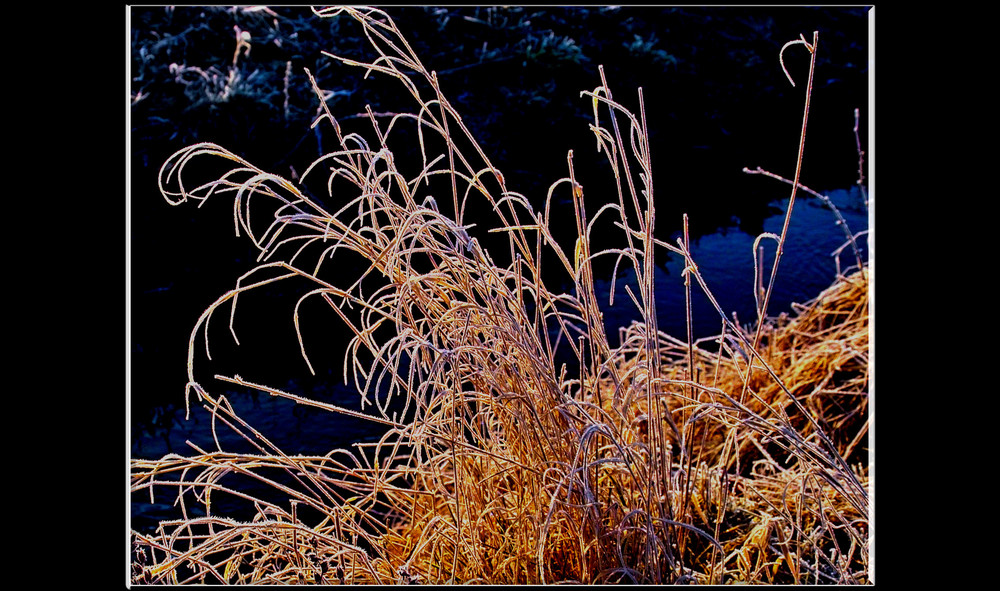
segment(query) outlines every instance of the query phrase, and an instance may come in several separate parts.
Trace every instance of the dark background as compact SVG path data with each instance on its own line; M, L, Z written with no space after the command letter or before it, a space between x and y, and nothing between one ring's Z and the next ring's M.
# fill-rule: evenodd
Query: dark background
M782 44L819 30L819 48L802 181L819 192L852 189L858 178L858 157L852 131L855 107L861 109L861 142L868 134L867 16L864 7L813 8L772 6L709 8L533 8L388 8L424 65L438 73L444 91L511 187L539 203L551 183L566 175L566 151L575 150L576 169L590 199L600 199L611 175L594 152L590 101L579 93L599 86L598 65L603 65L615 99L636 110L636 87L643 87L656 183L658 238L674 241L684 212L690 216L692 240L705 246L726 233L754 236L765 230L788 192L786 184L742 173L742 168L760 166L791 179L794 173L809 55L800 45L786 52L786 64L799 85L792 89L777 63ZM171 153L198 141L214 141L272 172L292 177L332 144L309 129L318 104L301 69L308 67L324 90L333 91L329 109L347 125L363 121L350 118L370 103L375 112L413 107L399 101L398 82L383 83L322 55L321 50L348 57L369 56L358 25L348 18L318 19L307 8L275 7L269 10L195 7L134 7L131 14L132 63L130 239L131 414L134 452L145 457L163 451L149 441L164 438L169 449L186 381L187 342L198 315L254 265L256 253L247 240L234 237L231 199L218 198L201 207L167 205L156 188L156 172ZM357 396L342 386L341 358L333 356L310 378L291 328L291 306L278 291L247 299L240 349L229 346L223 313L215 321L212 343L220 349L210 372L239 373L249 379L329 398ZM235 47L235 26L251 33L252 50L237 63L245 84L225 102L212 102L192 74L178 78L176 65L227 74ZM773 313L818 294L817 286L793 281L771 307ZM310 326L340 341L336 319L313 318ZM831 215L816 222L824 235L842 236ZM726 294L726 281L712 286L721 298L753 299L750 293ZM287 110L282 92L288 62L292 64ZM662 272L677 277L670 260L664 257ZM717 323L710 318L697 336L706 336ZM257 407L276 415L268 401L254 400ZM831 278L834 264L825 259Z

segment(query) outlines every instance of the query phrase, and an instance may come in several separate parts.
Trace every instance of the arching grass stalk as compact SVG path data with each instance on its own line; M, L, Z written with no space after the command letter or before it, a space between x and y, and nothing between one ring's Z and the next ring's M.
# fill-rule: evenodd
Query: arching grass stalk
M784 67L783 59L784 51L794 45L803 44L810 53L810 63L804 101L802 121L794 178L788 204L773 263L770 276L760 309L762 317L766 315L777 272L782 255L800 181L810 104L813 86L819 31L814 31L812 44L808 43L804 37L787 43L783 46L779 55L782 61L782 66L790 83L795 86L793 78ZM758 323L752 346L756 348L760 341L763 323Z

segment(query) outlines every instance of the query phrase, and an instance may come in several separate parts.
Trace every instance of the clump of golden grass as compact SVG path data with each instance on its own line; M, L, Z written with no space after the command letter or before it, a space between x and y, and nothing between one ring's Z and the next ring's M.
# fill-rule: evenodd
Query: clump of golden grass
M653 277L655 250L664 249L686 258L689 295L695 284L712 297L683 239L674 246L654 239L655 211L642 93L637 116L614 100L605 80L592 93L596 142L611 162L618 193L591 216L568 154L568 176L552 185L541 212L508 187L388 16L376 9L337 8L317 11L321 17L344 13L358 20L379 56L369 63L337 58L398 79L419 108L381 125L370 110L376 144L343 129L323 104L316 125L332 125L342 148L314 161L297 184L261 170L218 145L198 144L176 153L161 170L161 192L172 203L232 195L236 228L260 247L260 262L204 312L191 334L187 391L212 413L213 428L231 427L260 453L196 450L192 456L132 461L132 492L175 488L183 518L162 523L153 536L132 531L134 581L162 583L530 583L697 582L862 583L868 581L867 400L867 269L844 278L793 316L766 322L767 289L757 331L747 331L719 310L722 331L713 348L657 330ZM303 359L312 368L298 313L305 300L321 300L354 331L344 368L363 394L360 409L345 408L232 376L215 377L342 415L362 416L386 428L380 441L315 456L288 455L234 413L226 397L212 393L194 371L200 332L208 355L209 322L222 306L229 304L231 332L240 294L297 277L313 286L296 304L294 318ZM621 346L610 347L595 291L592 261L601 256L636 270L639 290L626 292L645 320L621 329ZM498 222L487 232L506 236L509 249L500 263L481 245L483 228L462 219L474 201L485 205ZM550 232L553 199L568 193L578 236L573 252L564 252ZM418 131L420 162L411 173L389 145L406 125ZM591 231L602 216L621 230L622 247L591 253ZM213 512L212 498L241 497L256 510L252 521L241 522ZM229 166L218 178L189 187L185 167L214 156ZM349 252L365 258L368 269L350 285L337 284L336 260ZM255 479L281 493L281 502L251 496L229 482L235 477ZM330 212L299 188L322 173L337 211ZM574 289L564 294L546 288L545 277L564 272Z

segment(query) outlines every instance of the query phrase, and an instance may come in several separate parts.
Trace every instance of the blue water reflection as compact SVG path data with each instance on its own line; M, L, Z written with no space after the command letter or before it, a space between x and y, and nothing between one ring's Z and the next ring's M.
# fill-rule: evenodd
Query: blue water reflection
M816 296L833 282L838 268L834 253L848 241L832 210L819 199L800 192L796 200L768 311L771 316L790 310L792 302L804 303ZM690 250L704 280L717 302L731 320L734 312L742 324L752 324L756 319L754 292L754 243L757 237L739 229L738 223L703 236L691 245ZM658 324L661 331L682 338L687 335L683 271L685 263L680 256L662 252L655 278ZM619 272L615 293L615 306L603 311L609 336L617 334L617 328L639 319L639 314L625 292L626 284L637 294L634 271ZM826 195L844 219L850 232L854 235L869 229L869 219L860 190L853 188L848 190L834 190ZM692 308L693 334L696 339L720 334L721 318L709 300L693 281L692 286ZM778 213L765 219L762 231L780 235L788 199L770 204ZM761 260L765 282L769 277L776 247L775 240L761 240L764 254ZM840 252L840 270L856 265L854 251L849 246ZM597 284L598 303L607 303L610 290L610 279ZM863 261L867 261L868 249L866 233L856 240Z

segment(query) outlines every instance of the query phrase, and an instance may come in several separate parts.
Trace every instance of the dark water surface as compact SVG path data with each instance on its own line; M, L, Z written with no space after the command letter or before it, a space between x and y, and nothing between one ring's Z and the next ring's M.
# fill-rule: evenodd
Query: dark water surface
M507 13L471 7L449 9L449 19L433 9L390 9L428 66L440 72L443 88L513 188L539 204L549 184L566 175L566 151L574 149L578 176L587 188L589 213L598 210L609 175L594 153L589 102L579 94L600 84L596 66L603 64L616 99L636 108L635 87L644 87L657 197L657 238L674 243L688 213L694 259L723 310L748 325L754 321L753 241L761 232L781 233L790 186L741 170L758 166L789 178L793 177L802 113L802 87L790 87L777 61L783 43L820 30L820 50L801 182L830 198L854 234L869 229L869 215L857 186L858 157L853 130L855 108L860 109L863 150L871 117L867 86L868 27L864 9L771 7L699 9L511 9ZM358 113L370 102L377 112L393 95L349 69L321 64L315 46L349 57L361 44L349 23L313 25L304 9L275 7L285 31L302 28L281 45L265 41L272 26L258 16L196 8L133 8L133 93L141 89L150 97L132 107L131 195L129 436L131 457L156 458L168 453L190 454L186 439L206 449L215 448L208 415L192 400L192 420L183 420L188 338L201 312L255 264L256 253L246 239L233 236L232 199L215 197L202 207L167 205L157 191L156 170L171 153L196 141L215 141L278 175L302 170L327 145L307 128L316 104L310 96L297 97L300 119L281 120L281 109L258 102L204 106L190 103L179 84L154 75L157 62L207 66L213 55L223 71L232 57L232 21L253 32L254 48L243 64L263 77L269 60L312 70L324 88L343 91L330 106L336 115ZM343 383L343 346L349 335L330 314L310 316L307 338L318 375L311 377L300 355L291 319L296 292L282 287L243 299L236 323L242 345L235 347L226 327L228 308L218 312L212 330L213 361L198 360L199 380L214 393L225 393L239 414L288 453L321 453L379 436L368 425L213 381L211 374L231 375L355 409L359 407L357 389ZM845 243L844 231L825 203L799 191L769 313L775 315L815 296L832 282L837 266L831 254ZM665 253L657 259L657 309L660 329L682 338L686 335L682 261ZM604 310L610 336L637 317L624 289L629 273L618 278L615 306ZM695 288L693 317L695 338L718 334L721 320ZM135 508L136 526L174 515L168 501ZM800 48L785 55L791 72L804 82L808 63ZM220 431L223 449L239 450L242 442ZM767 276L775 242L764 240ZM530 26L495 25L504 14L510 22L530 20ZM840 257L842 270L854 264L849 247ZM598 297L606 305L609 281L601 282ZM867 259L867 235L858 240Z

